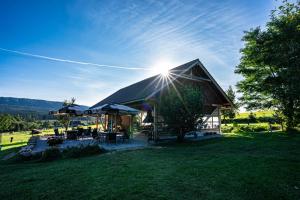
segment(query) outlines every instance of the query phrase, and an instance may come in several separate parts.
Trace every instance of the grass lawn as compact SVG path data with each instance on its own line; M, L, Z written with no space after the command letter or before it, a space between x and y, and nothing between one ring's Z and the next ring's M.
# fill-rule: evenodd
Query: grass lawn
M7 150L13 148L24 146L26 145L29 139L32 135L31 136L31 131L21 131L19 132L15 132L11 134L9 133L2 133L0 136L1 137L2 137L0 141L1 141L2 150ZM47 130L42 130L42 133L40 134L35 134L37 135L54 134L54 129L45 129ZM87 126L81 126L86 129L89 127L94 128L97 126L95 125L91 125ZM64 128L59 128L59 132L63 132L64 130ZM10 138L13 137L13 142L10 142ZM0 157L2 153L0 153ZM71 128L68 129L71 130Z
M27 143L29 139L32 135L31 136L31 131L19 131L21 132L7 133L2 133L0 137L3 137L1 138L1 142L2 150L4 151L8 149L19 147L27 145ZM54 134L54 133L53 129L49 129L47 130L43 130L41 134L37 134L39 135L50 134ZM13 141L11 142L10 143L10 138L13 137Z
M150 149L110 153L78 159L68 159L45 163L14 163L0 162L0 178L2 182L0 186L0 199L131 199L247 199L251 200L268 199L300 199L300 134L291 136L284 133L260 134L245 134L229 134L225 137L206 141L167 144L154 149Z
M18 132L17 134L12 134L6 133L1 135L1 142L2 150L4 150L8 149L22 146L26 145L28 140L31 136L30 132L26 131L22 132ZM13 137L13 141L11 142L10 143L10 138Z

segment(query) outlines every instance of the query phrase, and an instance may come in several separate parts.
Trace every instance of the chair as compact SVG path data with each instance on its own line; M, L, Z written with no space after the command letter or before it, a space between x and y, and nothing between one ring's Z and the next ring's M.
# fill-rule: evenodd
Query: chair
M99 138L100 142L106 142L107 140L107 134L102 132L99 133Z
M89 128L85 131L85 136L91 136L91 127L87 127Z
M117 139L116 141L116 133L108 133L107 137L108 135L107 139L109 143L116 143Z
M58 128L55 128L54 130L55 136L59 136L59 133Z
M72 131L67 131L67 139L70 140L76 140L77 138L77 131L71 130Z
M99 139L97 130L95 127L92 132L92 135L93 139Z
M130 136L127 130L124 130L122 138L123 144L125 141L125 140L129 141L130 137Z
M78 130L77 135L78 137L82 137L83 135L84 130L85 129L81 128L76 129Z

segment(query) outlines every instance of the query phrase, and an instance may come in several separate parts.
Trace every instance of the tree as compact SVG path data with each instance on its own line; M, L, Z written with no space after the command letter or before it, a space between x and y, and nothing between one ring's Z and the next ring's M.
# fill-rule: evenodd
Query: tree
M71 120L71 116L68 114L64 114L66 115L59 115L58 117L58 121L61 122L59 123L63 125L66 131L67 131ZM64 100L63 105L63 106L67 106L72 105L75 103L76 99L74 98L75 97L71 98L71 100Z
M14 122L15 124L16 120L12 115L6 114L2 114L4 115L0 115L0 132L11 131L13 131L14 127Z
M242 55L240 63L236 68L235 72L242 75L244 79L237 84L238 91L243 93L241 100L247 107L247 109L273 108L282 112L286 119L288 129L293 127L299 122L300 110L300 58L300 2L294 3L284 2L277 10L272 10L270 22L267 23L264 31L258 27L249 31L245 32L243 39L245 46L241 51Z
M47 121L44 121L42 124L42 128L48 129L50 127L50 123L47 119Z
M233 119L234 119L239 106L237 102L236 101L236 95L233 89L232 90L232 86L230 85L227 91L226 92L226 93L228 97L231 101L233 103L233 107L232 107L229 109L223 110L223 119L225 122L225 126L226 124L226 118Z
M192 86L187 85L183 85L176 88L172 88L165 92L161 97L158 110L159 110L159 114L163 117L164 121L168 126L168 127L172 129L176 132L178 141L182 141L184 138L186 132L190 131L195 130L197 124L202 121L203 113L203 102L202 97L203 99L202 93L199 87Z
M248 125L251 123L256 123L257 121L256 115L252 112L251 111L248 117Z
M277 111L275 111L274 115L273 113L274 122L281 125L281 130L283 131L284 116L283 116L281 112Z

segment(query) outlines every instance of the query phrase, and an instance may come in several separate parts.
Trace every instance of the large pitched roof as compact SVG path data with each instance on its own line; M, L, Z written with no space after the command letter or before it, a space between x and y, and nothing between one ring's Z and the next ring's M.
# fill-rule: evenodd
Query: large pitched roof
M91 107L92 108L105 104L109 103L113 103L124 104L137 101L141 101L152 97L169 83L165 82L158 84L157 85L158 81L161 81L160 75L156 75L143 80L123 88L114 93ZM208 77L213 84L215 89L219 90L218 93L227 103L231 104L226 95L219 85L218 85L199 60L199 59L194 60L174 68L169 71L174 75L180 76L185 72L191 68L197 65L201 67Z

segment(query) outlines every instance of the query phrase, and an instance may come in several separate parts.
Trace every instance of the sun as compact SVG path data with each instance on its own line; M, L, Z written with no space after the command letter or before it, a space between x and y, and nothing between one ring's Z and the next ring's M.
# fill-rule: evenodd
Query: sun
M159 61L154 65L153 70L155 74L159 74L164 77L168 77L170 72L169 70L172 65L171 64L169 61L161 60Z
M169 69L165 67L164 67L160 70L160 74L165 77L167 77L169 74Z

